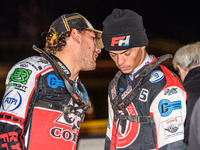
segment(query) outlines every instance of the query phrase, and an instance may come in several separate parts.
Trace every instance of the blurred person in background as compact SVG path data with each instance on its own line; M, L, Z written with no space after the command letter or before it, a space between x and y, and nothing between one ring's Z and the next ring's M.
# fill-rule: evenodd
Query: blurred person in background
M200 118L199 120L200 116L200 97L196 102L191 115L190 122L190 126L189 130L190 132L189 137L187 150L199 150L200 148Z
M200 85L200 42L196 42L194 43L188 44L178 49L175 54L172 62L173 64L174 69L177 70L183 83L183 85L188 95L186 105L187 109L187 113L186 117L184 133L185 133L184 138L184 143L186 143L188 145L189 134L190 122L191 115L195 104L197 100L200 96L200 91L199 93Z
M9 150L13 149L24 150L60 150L62 149L75 150L77 146L77 142L80 128L80 124L84 121L84 117L90 106L90 101L86 90L79 78L79 72L93 70L96 68L96 60L102 48L101 31L95 30L87 19L78 13L73 13L69 14L64 14L55 20L51 25L48 33L46 33L46 43L43 51L35 46L32 47L39 52L42 56L34 56L24 59L13 66L9 72L6 79L6 88L2 103L0 110L0 149L5 149Z
M149 55L146 50L146 46L148 45L148 38L143 24L142 17L132 10L126 9L123 10L119 9L114 9L112 13L103 21L103 32L102 37L105 49L110 55L110 56L115 63L119 70L109 85L108 92L108 102L109 114L105 144L105 150L157 150L155 149L164 150L183 150L185 145L183 144L184 132L184 122L186 115L186 103L185 103L187 95L178 77L172 72L164 66L160 64L173 56L169 54L157 58L153 55Z

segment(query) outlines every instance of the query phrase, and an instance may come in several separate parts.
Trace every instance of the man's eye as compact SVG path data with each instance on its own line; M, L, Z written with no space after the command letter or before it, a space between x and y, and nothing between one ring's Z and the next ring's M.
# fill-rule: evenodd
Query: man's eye
M110 54L111 57L115 57L117 55L115 54Z
M125 53L125 56L128 56L132 53L128 52L130 53Z

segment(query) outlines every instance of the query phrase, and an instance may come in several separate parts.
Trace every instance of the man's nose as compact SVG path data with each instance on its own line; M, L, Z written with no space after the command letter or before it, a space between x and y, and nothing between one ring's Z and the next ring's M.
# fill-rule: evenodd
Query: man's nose
M117 61L118 65L120 65L124 64L125 60L123 56L119 55L118 56Z

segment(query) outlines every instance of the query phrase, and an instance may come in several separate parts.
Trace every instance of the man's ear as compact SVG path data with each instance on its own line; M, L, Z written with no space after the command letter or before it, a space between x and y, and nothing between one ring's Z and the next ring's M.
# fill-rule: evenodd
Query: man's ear
M188 70L184 70L180 65L177 65L178 71L179 69L179 74L182 81L184 81L184 80L188 73Z
M179 66L181 65L177 65L178 70L181 74L182 73L186 71L181 67Z
M74 29L72 29L71 34L73 40L79 44L80 44L80 38L79 40L80 33L79 35L78 30Z

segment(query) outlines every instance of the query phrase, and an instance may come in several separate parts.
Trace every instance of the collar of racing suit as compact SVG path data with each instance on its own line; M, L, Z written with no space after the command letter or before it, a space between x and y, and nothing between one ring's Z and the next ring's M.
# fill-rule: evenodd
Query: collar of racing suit
M66 75L70 78L71 74L71 72L69 70L63 63L59 58L52 53L49 54L56 60L56 61L59 65ZM77 78L78 78L78 77L77 76Z
M137 72L141 69L146 65L150 63L154 60L155 60L155 56L151 55L149 55L147 54L144 61L143 61L141 65L134 69L130 75L129 73L129 77L132 81L133 80Z

